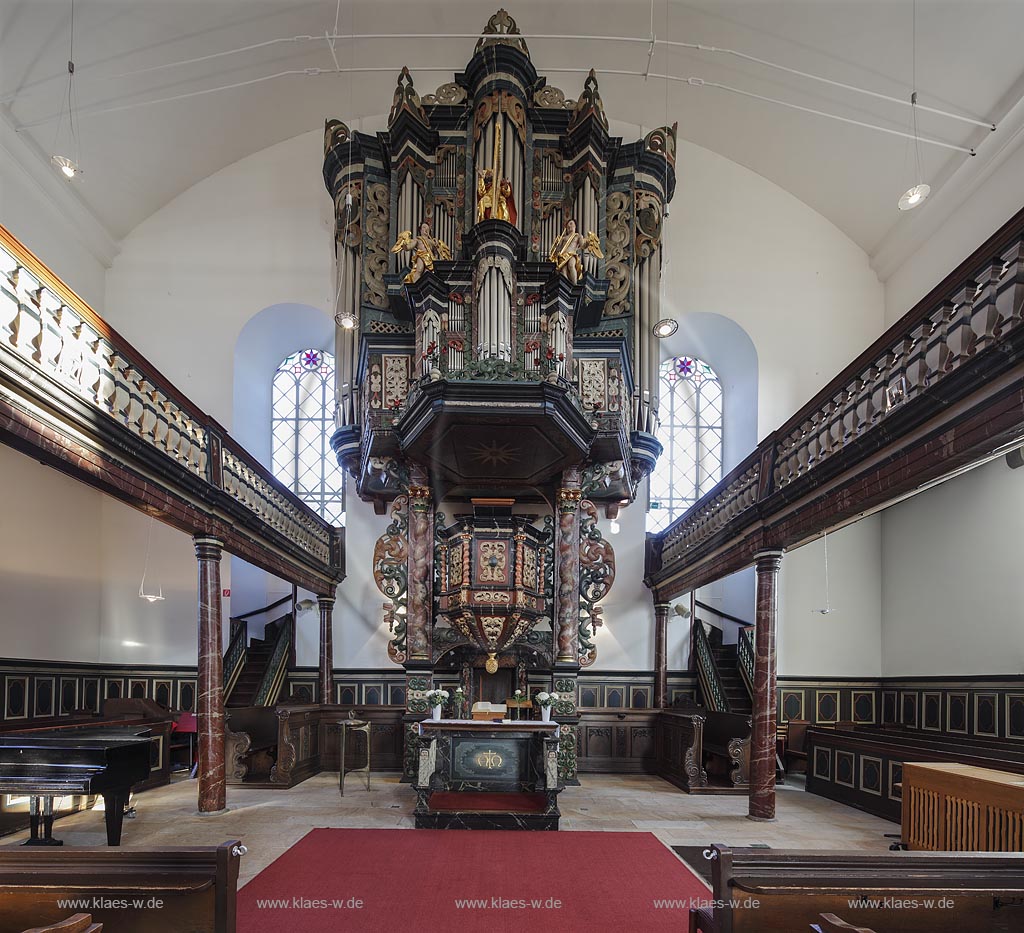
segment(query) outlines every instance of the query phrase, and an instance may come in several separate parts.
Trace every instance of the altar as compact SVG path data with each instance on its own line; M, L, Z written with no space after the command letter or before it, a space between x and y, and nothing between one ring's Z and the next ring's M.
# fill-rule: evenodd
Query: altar
M560 782L557 756L560 728L557 723L534 721L483 722L471 720L426 720L418 724L419 742L418 770L414 785L417 795L416 828L504 829L557 830L560 815L556 798L564 785Z

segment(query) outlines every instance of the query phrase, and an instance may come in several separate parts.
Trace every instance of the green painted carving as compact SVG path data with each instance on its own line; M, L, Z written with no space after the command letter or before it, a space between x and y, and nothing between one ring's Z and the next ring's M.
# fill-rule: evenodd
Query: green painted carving
M575 779L577 772L577 748L576 727L562 724L557 757L560 776L562 781Z

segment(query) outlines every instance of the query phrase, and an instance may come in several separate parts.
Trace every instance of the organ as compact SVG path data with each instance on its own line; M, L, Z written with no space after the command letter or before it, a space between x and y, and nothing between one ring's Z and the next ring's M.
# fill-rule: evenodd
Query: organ
M558 691L567 769L574 767L575 674L596 658L600 605L614 577L614 555L598 524L629 503L658 458L658 346L651 327L660 318L661 228L675 185L675 127L659 127L630 143L610 135L596 72L590 71L575 98L540 77L515 20L501 9L488 20L466 67L434 92L421 96L407 67L398 74L386 130L370 135L331 119L325 126L324 179L336 207L338 405L332 447L360 497L391 518L373 553L374 576L386 599L390 659L406 667L409 714L425 711L425 693L436 679L458 680L478 699L480 680L494 667L513 668L515 684L529 694L531 684ZM486 549L492 560L503 547L504 582L482 579Z

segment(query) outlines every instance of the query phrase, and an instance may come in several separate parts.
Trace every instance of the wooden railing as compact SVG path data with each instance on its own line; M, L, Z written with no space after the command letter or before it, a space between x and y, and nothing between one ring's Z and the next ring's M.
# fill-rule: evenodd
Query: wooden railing
M1024 336L1024 211L1020 212L755 450L692 507L648 543L647 578L662 599L748 566L757 550L790 547L835 524L915 490L923 482L989 455L1020 439L1024 426L1014 394ZM814 491L819 509L794 517L792 503ZM850 483L838 498L841 514L822 499L842 482ZM1003 405L989 424L979 415L991 397ZM714 550L715 572L692 572L695 561L707 561ZM956 445L936 439L948 428L962 429ZM873 484L864 477L869 469L884 480ZM893 462L905 453L907 466ZM847 477L859 469L855 482Z
M695 619L692 628L694 643L694 655L700 689L706 708L716 712L731 712L730 707L703 623L699 619Z
M276 704L287 675L291 641L291 617L287 616L278 621L278 629L273 650L253 702L255 706L272 706Z
M229 550L320 592L343 577L342 535L287 489L178 389L4 228L0 226L0 416L0 438L16 446L36 448L71 475L98 486L189 532L221 536L241 547ZM116 481L111 465L123 471ZM168 493L179 499L177 506L168 500Z
M737 644L737 653L738 667L745 686L752 699L753 698L754 666L754 651L753 638L755 629L752 625L740 629Z
M248 630L246 624L233 625L230 643L224 657L223 666L223 698L225 703L229 700L232 691L245 664L247 655Z

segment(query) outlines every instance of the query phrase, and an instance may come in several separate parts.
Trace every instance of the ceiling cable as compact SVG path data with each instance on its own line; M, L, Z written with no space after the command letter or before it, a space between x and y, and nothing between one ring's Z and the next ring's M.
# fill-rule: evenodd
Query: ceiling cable
M651 34L647 37L595 35L516 34L524 40L543 40L609 42L648 45L648 71L656 45L736 57L753 63L852 92L869 96L905 107L911 105L907 100L786 66L733 49L694 43L657 38L653 33L653 5L652 1ZM336 26L334 32L323 36L302 35L276 38L257 43L172 62L159 64L110 75L111 79L121 78L203 62L286 43L317 42L327 39L331 43L339 39L371 41L380 40L413 40L480 39L480 33L373 33L340 35ZM940 109L917 104L919 109L936 115L982 127L994 132L997 127L993 122ZM6 103L17 95L9 95L0 99Z
M287 70L240 82L159 98L110 107L85 109L78 115L96 116L181 100L260 83L286 76L315 76L361 73L395 72L394 66L344 67L338 70L315 67L298 70ZM686 77L651 72L647 77L683 83L696 88L711 87L776 105L905 138L915 139L913 134L791 103L696 77ZM977 153L974 149L919 135L920 142L965 153L972 156ZM602 69L600 74L644 78L644 72L618 69ZM548 68L548 73L589 74L590 68ZM410 68L411 72L428 73L447 72L451 66L421 67ZM18 130L31 129L49 122L53 117L20 124Z

